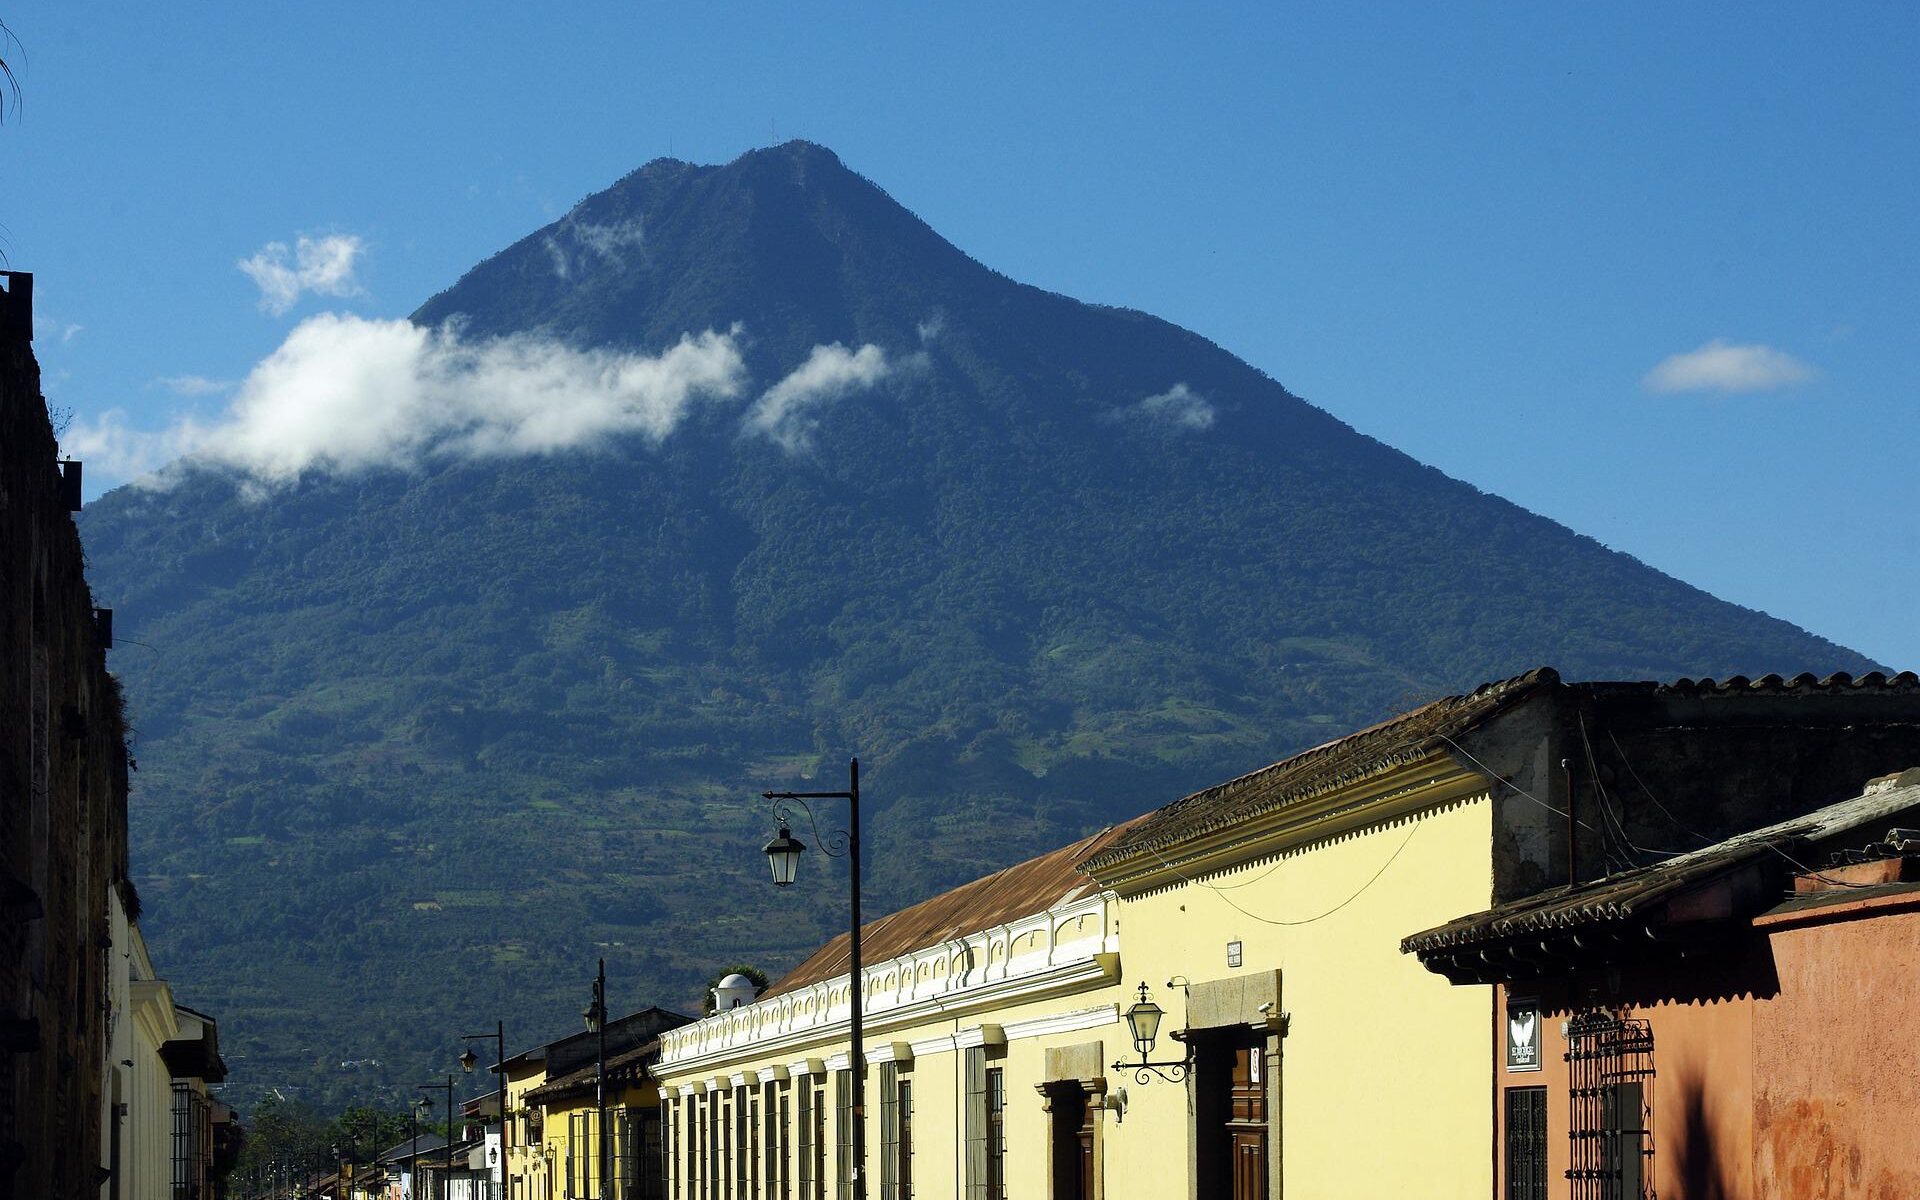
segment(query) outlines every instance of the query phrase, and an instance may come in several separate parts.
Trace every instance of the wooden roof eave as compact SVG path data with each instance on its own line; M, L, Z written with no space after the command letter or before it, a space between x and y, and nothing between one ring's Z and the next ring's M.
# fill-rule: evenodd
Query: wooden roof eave
M1167 845L1140 845L1080 868L1103 887L1124 896L1138 895L1265 860L1302 847L1343 837L1432 809L1485 795L1491 786L1485 776L1463 766L1438 746L1412 760L1392 763L1380 771L1237 822L1199 832Z

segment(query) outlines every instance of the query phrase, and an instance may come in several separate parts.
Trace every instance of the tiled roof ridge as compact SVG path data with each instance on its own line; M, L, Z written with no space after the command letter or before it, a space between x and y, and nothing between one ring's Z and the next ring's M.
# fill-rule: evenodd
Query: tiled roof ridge
M1756 679L1736 674L1717 681L1710 677L1693 678L1683 677L1668 683L1655 683L1648 689L1654 694L1681 695L1726 695L1755 693L1834 692L1877 690L1906 691L1920 690L1920 676L1909 670L1891 675L1875 669L1857 677L1845 671L1836 671L1822 678L1806 671L1790 678L1771 672ZM1644 688L1648 685L1599 682L1570 685L1583 690Z
M1394 728L1417 725L1423 717L1489 700L1494 706L1444 735L1450 737L1538 688L1559 685L1562 679L1554 667L1542 666L1505 679L1486 682L1468 692L1443 697L1186 796L1150 813L1149 817L1169 816L1200 804L1224 800L1276 774L1296 769L1362 742L1378 738ZM1099 868L1141 851L1159 848L1296 801L1343 787L1392 766L1429 754L1441 737L1430 729L1366 759L1363 763L1316 779L1307 786L1283 793L1254 811L1228 811L1196 826L1169 830L1157 836L1136 832L1083 862L1082 871Z

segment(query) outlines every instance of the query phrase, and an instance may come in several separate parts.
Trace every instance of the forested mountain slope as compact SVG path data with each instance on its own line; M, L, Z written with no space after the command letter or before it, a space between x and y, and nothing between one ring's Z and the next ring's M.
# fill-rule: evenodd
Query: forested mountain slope
M361 1096L445 1068L462 1034L502 1014L516 1044L568 1031L602 953L622 1004L687 1006L723 962L785 968L842 921L842 887L817 858L807 884L779 893L764 884L767 786L838 786L849 753L865 760L874 905L902 904L1448 690L1551 663L1570 678L1866 671L1864 657L1767 616L1728 604L1368 439L1199 336L1138 312L1092 306L1016 283L971 260L822 148L796 142L714 167L655 161L479 266L414 316L473 345L508 335L653 355L711 331L737 350L740 386L684 406L665 434L615 434L553 453L430 454L402 467L310 471L264 491L214 467L183 471L168 488L120 488L83 514L94 587L131 640L114 652L138 731L133 860L164 969L221 1020L240 1090L286 1081ZM781 425L755 426L770 397L797 397Z

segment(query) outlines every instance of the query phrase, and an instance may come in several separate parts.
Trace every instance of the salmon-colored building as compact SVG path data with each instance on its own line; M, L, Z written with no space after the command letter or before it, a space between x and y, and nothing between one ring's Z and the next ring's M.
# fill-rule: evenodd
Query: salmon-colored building
M1456 984L1496 983L1497 1052L1493 1083L1495 1195L1514 1200L1722 1200L1811 1200L1920 1198L1920 1075L1911 1066L1911 1048L1920 1024L1920 769L1873 781L1858 797L1634 871L1516 901L1409 937L1402 947Z

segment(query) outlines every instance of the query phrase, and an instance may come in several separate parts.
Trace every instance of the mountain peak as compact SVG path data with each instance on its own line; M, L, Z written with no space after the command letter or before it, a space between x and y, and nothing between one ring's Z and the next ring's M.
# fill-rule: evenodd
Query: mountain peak
M653 160L474 269L413 314L417 322L436 325L460 314L473 334L490 337L537 327L573 342L658 349L687 334L745 323L760 348L777 355L803 354L814 344L858 339L897 345L937 309L982 301L985 290L1015 286L976 264L824 145L797 140L748 152L723 165L697 165L670 158Z

